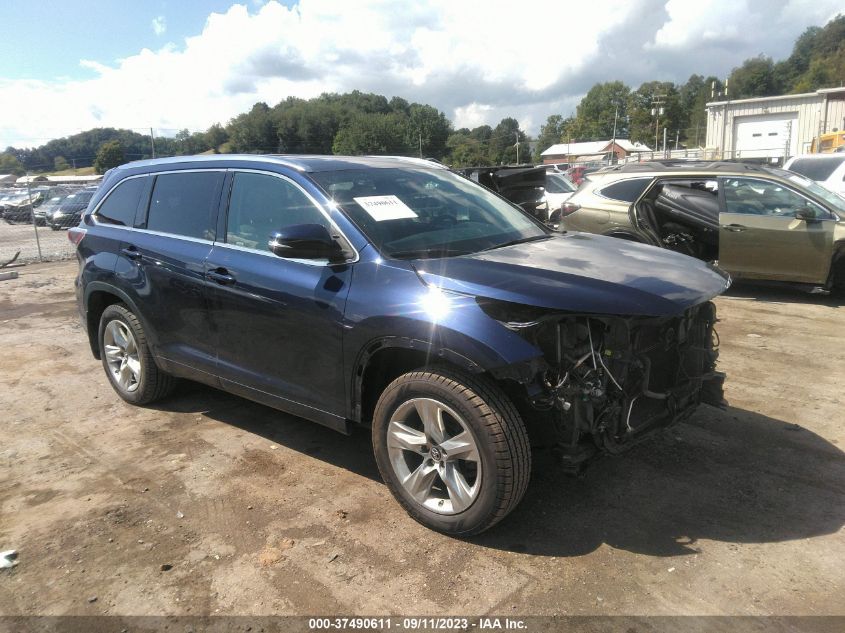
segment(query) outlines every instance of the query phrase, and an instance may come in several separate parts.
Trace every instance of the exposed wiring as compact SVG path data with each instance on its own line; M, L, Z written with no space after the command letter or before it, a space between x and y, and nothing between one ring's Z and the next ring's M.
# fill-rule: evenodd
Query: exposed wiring
M606 372L608 376L618 389L624 393L624 391L620 385L616 380L604 362L600 354L599 353L598 358L599 362ZM591 333L591 329L589 321L587 325L588 329L588 334L590 347L593 363L594 369L597 369L596 360L596 354L594 349L593 344Z
M633 432L634 429L630 426L630 418L633 406L636 401L639 397L639 394L631 400L626 418L626 427L629 432Z

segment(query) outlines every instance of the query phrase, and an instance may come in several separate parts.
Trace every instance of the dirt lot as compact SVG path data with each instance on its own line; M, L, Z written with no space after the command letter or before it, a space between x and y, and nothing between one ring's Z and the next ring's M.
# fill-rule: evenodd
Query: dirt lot
M113 394L77 320L71 284L77 264L68 262L21 267L19 280L0 282L0 547L19 550L19 567L0 571L0 614L583 614L845 614L845 457L841 449L845 436L845 308L826 298L741 290L719 300L723 369L729 373L727 411L702 407L691 420L622 457L598 462L581 478L568 477L540 463L527 496L515 513L492 531L467 543L429 532L404 515L379 479L365 430L350 437L204 387L188 384L156 408L132 408Z

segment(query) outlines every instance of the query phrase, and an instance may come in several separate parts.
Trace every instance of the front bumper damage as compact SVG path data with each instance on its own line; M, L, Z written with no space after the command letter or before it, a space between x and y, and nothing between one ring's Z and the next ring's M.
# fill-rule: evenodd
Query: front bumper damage
M500 321L533 342L543 353L543 367L524 368L518 380L526 390L520 408L528 424L551 429L555 447L566 465L575 468L598 453L621 453L654 431L687 419L701 403L724 407L723 385L726 375L716 370L718 338L714 328L717 318L714 304L708 301L693 307L676 317L629 317L600 315L534 314L532 319ZM511 369L496 377L513 379L517 372ZM503 309L487 304L488 313Z

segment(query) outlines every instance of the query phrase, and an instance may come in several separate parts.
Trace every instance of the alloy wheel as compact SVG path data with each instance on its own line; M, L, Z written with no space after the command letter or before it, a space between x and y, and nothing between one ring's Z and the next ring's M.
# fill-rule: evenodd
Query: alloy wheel
M103 337L104 350L109 370L115 383L125 392L134 392L140 384L142 368L135 337L131 329L123 322L115 319L109 322L105 329Z
M387 430L387 448L392 467L401 485L416 501L431 511L441 514L455 514L465 511L476 499L481 488L482 466L476 441L465 421L454 410L443 403L430 398L414 398L401 404L392 415Z

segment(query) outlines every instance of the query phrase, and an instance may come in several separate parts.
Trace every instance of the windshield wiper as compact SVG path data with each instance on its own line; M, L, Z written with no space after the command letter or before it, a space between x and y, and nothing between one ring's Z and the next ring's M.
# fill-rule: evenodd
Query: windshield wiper
M548 239L552 237L551 235L543 235L539 236L535 236L517 239L513 240L486 248L481 251L482 252L519 244L524 243Z
M389 252L390 257L399 259L406 258L418 258L441 257L445 257L465 255L474 251L451 249L447 249L436 247L432 248L428 248Z

